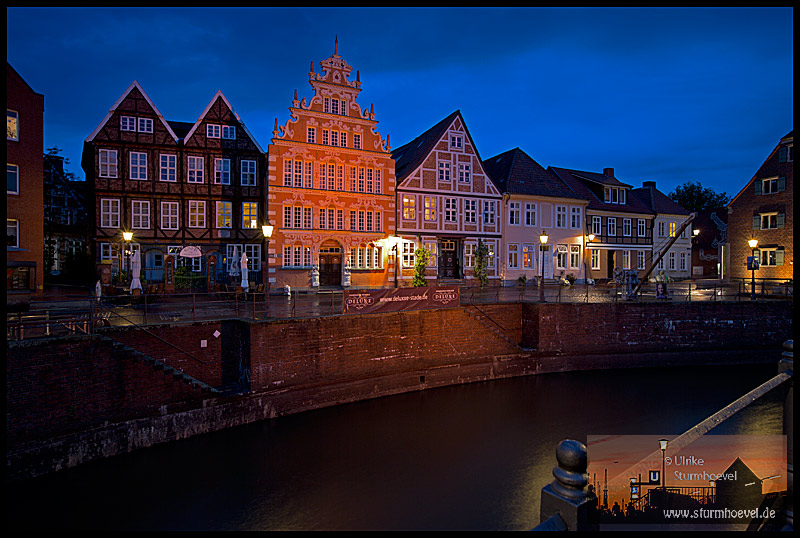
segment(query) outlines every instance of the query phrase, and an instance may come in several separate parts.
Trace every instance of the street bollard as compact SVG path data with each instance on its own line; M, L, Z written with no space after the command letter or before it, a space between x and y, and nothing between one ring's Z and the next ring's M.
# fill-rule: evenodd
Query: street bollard
M576 440L567 439L560 442L556 450L557 465L553 470L554 481L542 489L541 500L540 521L545 522L557 513L569 531L579 531L592 530L592 512L596 497L587 490L588 478L587 472L588 460L587 449L584 444Z

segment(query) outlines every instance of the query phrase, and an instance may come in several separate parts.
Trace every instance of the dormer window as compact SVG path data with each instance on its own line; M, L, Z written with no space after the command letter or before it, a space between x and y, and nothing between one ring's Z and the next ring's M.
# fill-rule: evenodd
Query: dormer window
M626 190L621 188L605 186L604 189L604 203L619 204L625 205L626 201Z
M463 140L462 136L458 135L451 135L450 140L450 145L452 149L462 149L463 144Z

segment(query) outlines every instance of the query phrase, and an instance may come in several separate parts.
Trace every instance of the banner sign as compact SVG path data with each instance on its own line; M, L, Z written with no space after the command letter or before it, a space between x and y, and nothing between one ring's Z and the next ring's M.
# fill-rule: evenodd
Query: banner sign
M368 290L344 290L343 297L343 307L344 313L372 313L405 311L422 309L451 308L460 306L460 287L415 287L413 288L395 288Z

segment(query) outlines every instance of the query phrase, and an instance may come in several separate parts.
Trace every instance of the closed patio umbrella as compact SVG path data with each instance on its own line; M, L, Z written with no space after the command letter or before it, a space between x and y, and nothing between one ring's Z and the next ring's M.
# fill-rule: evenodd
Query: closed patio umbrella
M245 292L248 291L249 286L248 279L248 270L247 266L248 260L246 253L247 252L243 252L240 261L240 266L242 277L241 286Z
M140 251L136 250L134 253L131 261L132 279L130 289L132 293L134 289L144 290L143 289L140 281L141 263Z

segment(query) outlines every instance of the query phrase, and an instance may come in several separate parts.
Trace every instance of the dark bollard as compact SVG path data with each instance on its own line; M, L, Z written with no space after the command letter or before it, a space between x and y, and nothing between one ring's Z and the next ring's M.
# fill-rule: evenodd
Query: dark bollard
M592 530L592 512L596 498L587 490L588 479L587 470L588 461L586 446L581 442L569 439L560 442L556 450L557 466L553 468L554 481L542 489L541 502L540 521L545 522L557 514L563 522L567 530L574 531Z

